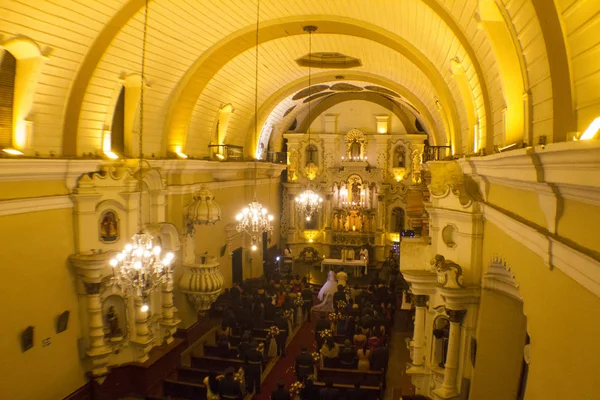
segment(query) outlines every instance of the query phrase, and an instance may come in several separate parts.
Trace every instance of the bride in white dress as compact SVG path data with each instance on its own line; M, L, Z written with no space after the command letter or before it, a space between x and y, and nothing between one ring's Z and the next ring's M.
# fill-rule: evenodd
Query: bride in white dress
M316 305L312 308L313 311L322 312L334 312L333 301L333 296L337 289L336 273L331 269L328 273L328 279L321 289L318 294L318 299L322 301L320 304Z

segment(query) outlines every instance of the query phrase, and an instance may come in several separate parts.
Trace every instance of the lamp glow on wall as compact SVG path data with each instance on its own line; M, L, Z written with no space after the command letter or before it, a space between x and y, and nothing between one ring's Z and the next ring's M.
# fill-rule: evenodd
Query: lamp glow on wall
M307 242L309 243L313 243L316 238L318 237L319 233L319 231L317 230L305 230L304 232L304 236Z
M388 133L389 117L389 115L378 115L380 116L375 116L376 120L376 128L378 133L380 134L384 134Z
M593 120L591 124L589 126L579 138L579 140L589 140L594 138L600 129L600 117L597 117L597 118Z
M103 138L102 145L103 153L108 157L112 159L118 159L118 155L113 152L112 149L112 135L110 131L104 131L103 134Z
M177 145L175 148L175 153L179 158L186 159L188 158L188 154L187 156L184 152L183 154L182 146L181 145Z

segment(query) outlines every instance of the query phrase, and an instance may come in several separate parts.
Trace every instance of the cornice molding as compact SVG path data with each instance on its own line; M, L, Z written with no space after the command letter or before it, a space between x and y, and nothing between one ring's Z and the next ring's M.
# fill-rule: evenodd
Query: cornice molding
M488 205L484 205L484 218L498 227L513 238L541 257L546 265L550 268L557 268L600 298L600 262L555 239L535 229Z
M275 177L271 178L260 178L255 181L253 178L233 180L229 181L196 183L185 185L171 185L167 186L166 195L180 195L196 193L203 189L212 190L216 190L246 186L253 186L254 184L261 185L270 184L279 182L279 177Z
M58 196L53 196L32 198L4 200L0 201L0 216L4 216L34 212L69 208L73 208L74 205L69 195L62 195Z

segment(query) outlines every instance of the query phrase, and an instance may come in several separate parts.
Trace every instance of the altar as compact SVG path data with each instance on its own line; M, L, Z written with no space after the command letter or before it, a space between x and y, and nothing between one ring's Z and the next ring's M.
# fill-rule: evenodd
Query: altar
M352 272L355 277L360 277L361 269L364 268L364 274L367 274L368 265L366 260L347 260L326 258L321 261L321 272L323 272L326 266L335 268L348 269L348 272Z

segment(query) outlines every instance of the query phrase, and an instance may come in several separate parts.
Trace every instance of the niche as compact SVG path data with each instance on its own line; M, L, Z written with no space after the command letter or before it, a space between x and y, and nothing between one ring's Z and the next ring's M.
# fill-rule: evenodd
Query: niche
M447 357L449 334L450 324L449 319L445 316L439 316L434 320L433 329L433 340L432 347L431 364L443 369L445 365Z

